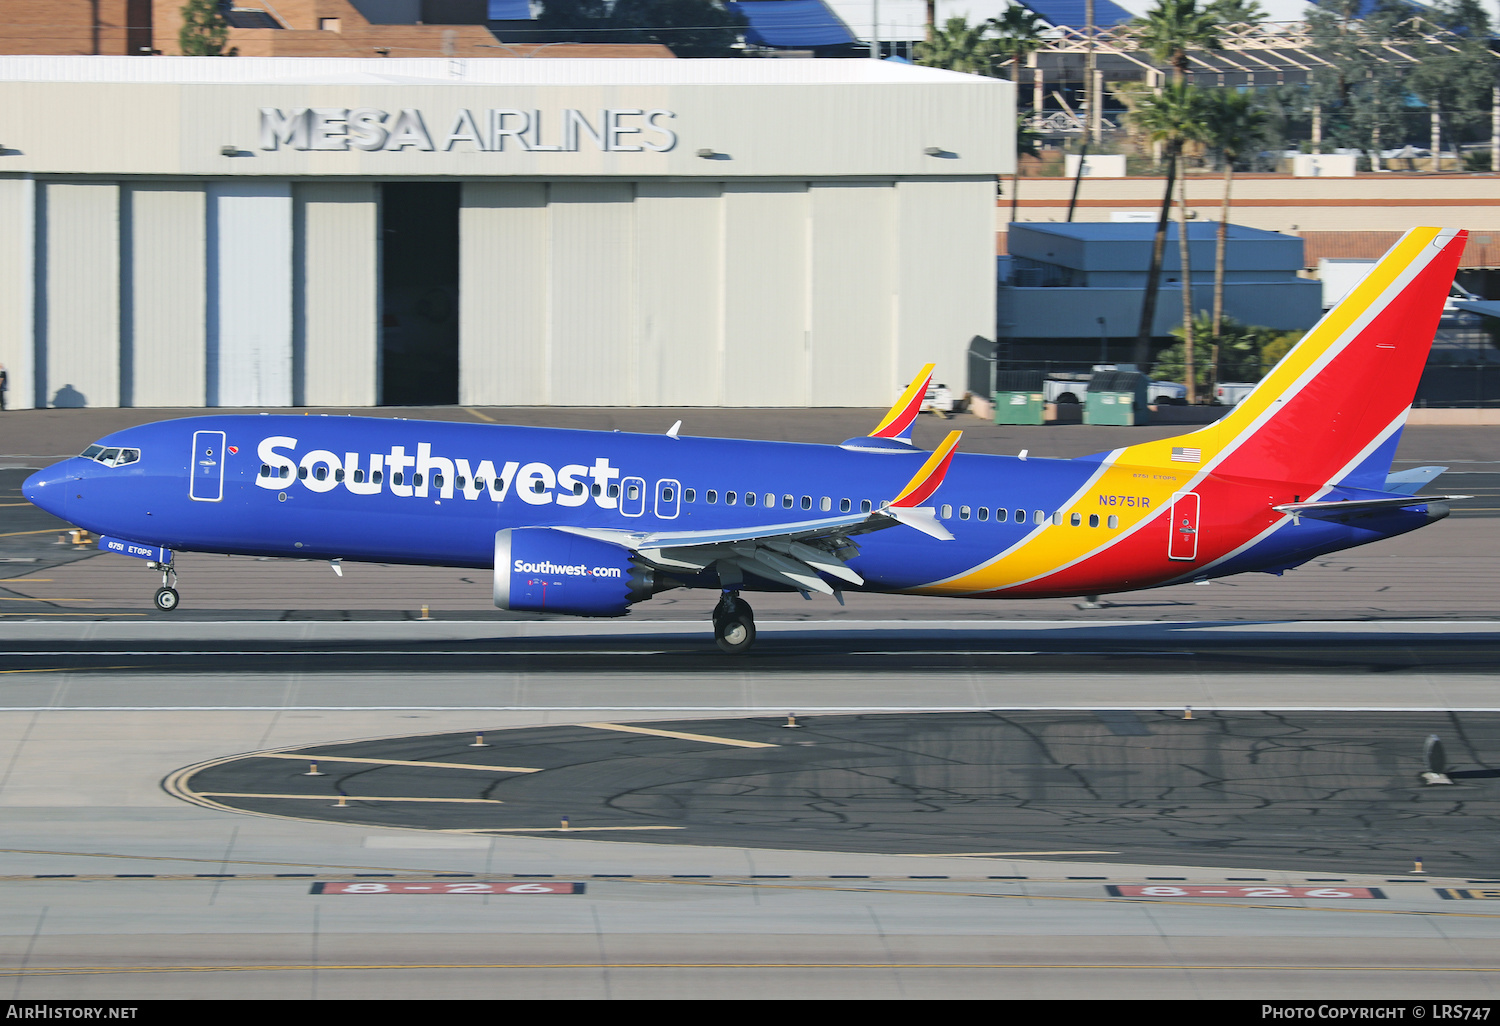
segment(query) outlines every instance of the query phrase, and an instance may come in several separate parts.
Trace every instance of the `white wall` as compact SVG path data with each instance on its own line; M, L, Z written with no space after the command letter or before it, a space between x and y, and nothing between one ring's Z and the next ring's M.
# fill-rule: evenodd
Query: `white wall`
M961 383L965 350L973 335L994 336L993 180L821 182L791 181L556 183L473 183L466 185L461 211L460 402L485 405L881 406L891 401L922 362L935 361L940 380Z
M50 182L43 185L43 256L39 270L44 277L37 329L45 361L39 386L39 400L50 406L118 406L120 397L119 352L120 269L119 256L120 187L114 182Z
M8 372L8 390L5 397L7 409L29 409L34 407L36 395L34 377L35 340L33 318L35 283L35 182L28 178L0 179L0 363Z
M208 404L212 406L290 406L292 402L292 189L287 181L238 180L215 183L208 187L208 349L207 360Z
M206 299L205 266L206 197L204 185L184 182L146 182L126 186L122 202L125 213L126 260L123 285L125 339L122 346L122 405L145 407L198 407L206 405L205 331Z
M379 337L379 186L374 183L303 183L294 187L295 267L294 293L297 316L294 323L295 403L309 406L368 406L376 404Z

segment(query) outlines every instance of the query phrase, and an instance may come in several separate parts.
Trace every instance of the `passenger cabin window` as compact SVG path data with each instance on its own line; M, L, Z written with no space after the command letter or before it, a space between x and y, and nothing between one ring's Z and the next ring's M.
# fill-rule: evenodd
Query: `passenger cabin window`
M794 497L791 495L783 495L782 504L783 508L789 509L793 508L794 502Z
M986 507L980 507L977 511L977 518L981 521L987 521L989 518L989 509Z
M750 492L745 494L745 504L748 506L754 506L757 502L757 493Z
M695 489L684 489L683 498L686 503L691 503L695 502L696 494Z
M725 493L725 504L731 506L735 505L737 500L737 492L730 491Z
M661 491L661 498L663 503L669 503L673 501L673 489L669 487L664 487Z
M962 520L966 520L970 519L971 513L970 507L966 506L961 506L959 509L959 518Z
M863 513L868 513L872 511L872 501L864 498L860 503L860 511Z
M707 490L705 494L706 502L709 504L717 504L718 494L716 490Z
M1107 519L1107 527L1111 529L1117 529L1119 525L1119 519L1117 515L1109 515Z
M1076 527L1081 526L1082 518L1080 513L1075 512L1070 514L1070 525Z
M951 504L943 504L940 509L939 517L942 519L951 519L953 514L953 508Z
M803 495L801 499L801 508L805 510L810 510L812 507L812 500L810 496Z
M618 498L619 494L619 484L610 484L608 487L608 497L613 498Z
M1044 511L1040 510L1033 510L1033 523L1039 525L1044 523L1047 519Z
M634 500L638 498L640 493L638 487L632 484L627 489L626 495L627 499ZM535 484L533 490L539 493L542 491L542 483L539 479Z
M372 471L371 479L373 483L379 484L383 482L384 476L383 471L379 470Z
M1098 514L1090 514L1089 519L1089 526L1092 528L1096 528L1100 526L1100 519Z
M840 512L847 513L851 511L852 507L851 499L846 498L840 498Z
M775 495L772 493L765 493L764 498L764 505L767 507L774 507L775 503Z
M308 476L308 468L304 466L298 468L298 472L297 475L300 480L305 480ZM396 475L399 484L400 474Z
M997 508L995 512L996 522L1008 522L1009 518L1009 510L1005 508Z

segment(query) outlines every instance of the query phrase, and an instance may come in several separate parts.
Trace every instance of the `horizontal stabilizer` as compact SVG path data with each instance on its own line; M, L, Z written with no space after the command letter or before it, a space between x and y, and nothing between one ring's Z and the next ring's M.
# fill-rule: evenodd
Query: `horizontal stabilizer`
M1415 495L1406 497L1353 500L1337 500L1280 504L1271 508L1297 518L1301 516L1323 517L1401 508L1472 498L1467 495L1432 495L1420 496Z
M1442 466L1425 466L1391 474L1385 479L1384 491L1413 495L1424 486L1434 480L1450 468Z

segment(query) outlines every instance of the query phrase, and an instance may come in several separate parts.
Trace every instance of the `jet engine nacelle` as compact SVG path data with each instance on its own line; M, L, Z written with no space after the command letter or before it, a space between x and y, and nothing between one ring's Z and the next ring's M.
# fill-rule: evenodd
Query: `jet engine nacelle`
M583 616L608 617L626 615L630 604L650 598L655 589L653 571L622 546L552 528L523 528L498 531L495 537L493 598L495 606L509 610L546 612Z

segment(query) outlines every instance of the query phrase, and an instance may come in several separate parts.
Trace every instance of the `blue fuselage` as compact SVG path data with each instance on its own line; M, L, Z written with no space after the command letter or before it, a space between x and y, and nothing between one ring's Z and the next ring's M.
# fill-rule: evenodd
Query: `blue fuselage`
M110 467L84 457L67 460L30 478L25 491L33 502L90 531L173 550L486 568L493 566L495 533L506 528L567 527L644 532L752 528L867 511L896 495L924 463L926 452L862 452L836 446L335 416L216 415L163 422L119 431L98 444L140 451L138 460ZM874 591L918 590L966 573L1020 544L1036 544L1039 530L1095 531L1102 544L1110 523L1107 509L1077 526L1062 521L1062 512L1098 471L1100 459L1055 460L959 454L931 503L954 538L944 542L900 525L859 536L860 553L850 564ZM1230 560L1218 573L1284 567L1324 552L1403 532L1427 522L1421 512L1395 511L1354 523L1308 522ZM1164 541L1160 564L1110 578L1108 559L1071 594L1133 589L1177 580L1195 568L1168 560ZM1202 531L1214 531L1211 511L1205 507Z

